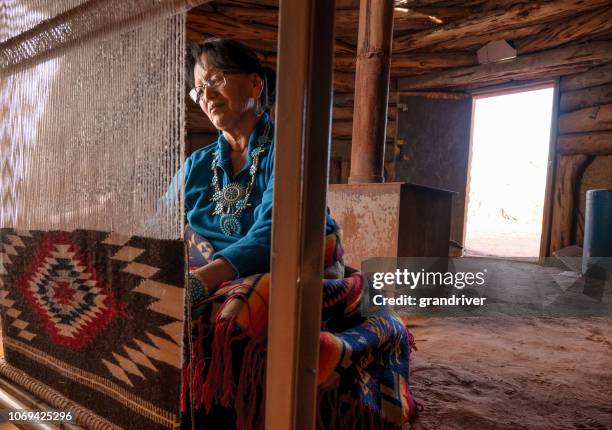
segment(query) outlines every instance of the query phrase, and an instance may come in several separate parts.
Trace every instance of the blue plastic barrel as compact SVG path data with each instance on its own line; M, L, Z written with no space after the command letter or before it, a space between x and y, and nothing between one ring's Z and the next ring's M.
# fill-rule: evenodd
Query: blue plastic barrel
M584 275L595 265L607 272L612 260L612 190L608 189L587 190L586 197L585 222L582 267L582 271Z

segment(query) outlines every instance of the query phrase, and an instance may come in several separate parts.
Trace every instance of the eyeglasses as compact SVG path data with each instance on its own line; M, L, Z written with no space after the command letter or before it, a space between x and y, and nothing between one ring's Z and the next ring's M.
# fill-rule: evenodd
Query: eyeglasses
M218 91L224 88L227 82L226 79L226 75L239 74L245 73L246 72L238 71L225 70L214 74L214 75L207 79L203 81L203 84L192 89L189 93L190 98L198 105L204 94L205 88Z

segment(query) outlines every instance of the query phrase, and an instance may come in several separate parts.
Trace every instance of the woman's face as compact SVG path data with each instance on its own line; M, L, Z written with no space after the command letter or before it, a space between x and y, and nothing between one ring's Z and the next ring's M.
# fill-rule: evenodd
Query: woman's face
M263 88L263 81L256 73L225 73L221 70L211 65L205 55L201 56L201 61L197 62L194 70L195 82L195 87L202 90L199 103L201 108L218 130L226 130L239 126L241 121L249 111L254 111ZM204 84L205 82L212 83L222 81L225 76L225 84L215 88Z

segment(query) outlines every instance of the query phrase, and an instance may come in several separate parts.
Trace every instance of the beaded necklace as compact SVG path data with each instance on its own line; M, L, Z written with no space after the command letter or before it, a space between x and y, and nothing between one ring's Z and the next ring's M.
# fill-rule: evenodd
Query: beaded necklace
M214 191L212 199L216 204L212 215L220 215L220 227L222 232L226 235L231 236L240 234L242 230L240 218L245 209L251 205L249 201L255 182L255 178L259 168L260 156L265 152L267 144L271 142L269 135L271 129L270 122L267 122L263 134L257 140L258 146L252 149L251 154L252 164L249 170L250 178L249 182L246 188L239 182L231 182L221 189L218 172L219 150L215 151L211 167L213 171L213 176L211 184Z

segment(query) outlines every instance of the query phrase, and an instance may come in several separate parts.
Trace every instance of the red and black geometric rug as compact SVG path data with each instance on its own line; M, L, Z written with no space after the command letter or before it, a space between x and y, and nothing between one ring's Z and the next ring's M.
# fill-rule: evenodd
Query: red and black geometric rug
M128 237L106 232L79 230L71 232L49 231L24 231L0 229L0 310L5 358L7 363L116 425L128 429L174 429L179 423L179 406L181 355L184 303L185 250L183 240L162 240L139 237Z

